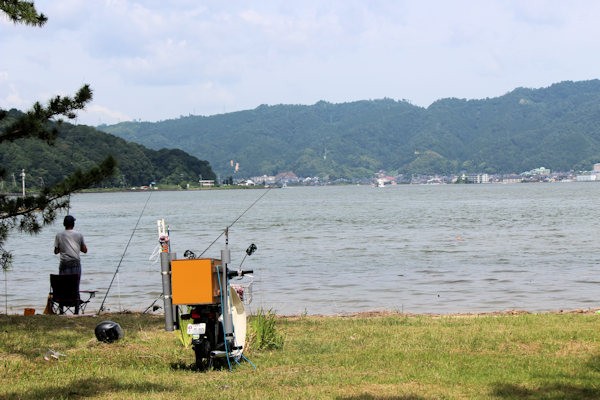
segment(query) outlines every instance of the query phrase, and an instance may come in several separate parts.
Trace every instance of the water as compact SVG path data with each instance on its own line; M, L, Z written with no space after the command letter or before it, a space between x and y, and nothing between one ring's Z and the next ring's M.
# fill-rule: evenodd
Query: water
M106 296L105 308L111 311L143 311L162 295L160 264L149 259L157 245L156 219L164 218L170 227L172 248L181 258L186 249L219 259L224 243L223 230L250 208L230 229L231 268L239 267L249 243L255 243L259 251L244 260L243 267L255 270L251 311L261 307L283 314L342 314L365 311L387 310L420 313L484 312L511 309L542 311L597 307L600 301L600 268L597 238L599 183L571 183L551 184L402 186L379 188L361 186L292 188L271 190L253 206L265 190L249 190L80 194L72 198L72 212L77 218L76 228L84 233L90 253L82 256L83 268L82 289L99 289L87 312L95 312ZM14 268L5 275L6 292L1 288L1 312L22 313L25 307L43 310L49 286L48 275L58 270L58 258L52 254L54 233L62 227L60 221L37 236L14 234L6 247L14 251ZM106 295L113 276L115 281Z

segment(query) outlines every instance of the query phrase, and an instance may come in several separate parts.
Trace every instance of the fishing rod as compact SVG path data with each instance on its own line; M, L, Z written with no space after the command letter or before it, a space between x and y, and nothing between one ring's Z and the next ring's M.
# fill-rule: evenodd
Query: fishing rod
M129 246L136 231L140 221L148 204L152 194L151 190L139 216L135 226L129 239L126 245L120 260L118 264L109 286L105 294L104 298L100 307L98 311L97 316L104 310L104 305L113 283L119 271L119 269Z
M190 259L201 258L223 235L227 233L229 229L236 223L270 191L272 188L271 186L248 207L220 234L216 238L200 255L196 256L196 254L190 250L186 250L184 253L184 257ZM145 313L152 309L154 310L155 304L159 299L164 297L164 293L160 293L162 294L148 306L144 312ZM256 249L256 245L252 244L246 251L246 255L251 255Z
M223 232L221 232L211 244L196 258L199 258L203 256L226 232L236 223L253 207L274 187L270 187L260 196L245 210L228 226L227 226Z
M155 305L157 301L164 297L162 293L142 312L142 314L146 314L151 308L153 312L161 308L160 306L156 305Z

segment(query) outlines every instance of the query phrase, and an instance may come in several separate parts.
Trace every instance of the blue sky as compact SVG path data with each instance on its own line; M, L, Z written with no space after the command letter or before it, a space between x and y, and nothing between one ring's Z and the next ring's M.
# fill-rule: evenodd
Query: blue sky
M557 1L545 0L447 0L215 1L35 0L36 8L48 16L49 22L41 28L14 25L0 15L0 108L28 110L34 101L46 101L54 95L71 95L86 82L94 89L94 100L75 122L93 125L131 120L156 121L191 115L211 115L254 108L262 104L313 104L321 100L337 103L380 98L404 99L425 108L438 99L450 97L473 99L501 96L517 87L540 88L565 80L577 81L599 78L600 72L600 1L590 0Z

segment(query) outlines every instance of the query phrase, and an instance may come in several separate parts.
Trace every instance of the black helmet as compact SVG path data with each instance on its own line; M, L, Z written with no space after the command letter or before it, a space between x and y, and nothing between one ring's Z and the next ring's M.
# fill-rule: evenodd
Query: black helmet
M122 329L118 323L111 321L103 321L98 324L95 329L95 335L98 341L109 343L116 341L124 337L124 333Z

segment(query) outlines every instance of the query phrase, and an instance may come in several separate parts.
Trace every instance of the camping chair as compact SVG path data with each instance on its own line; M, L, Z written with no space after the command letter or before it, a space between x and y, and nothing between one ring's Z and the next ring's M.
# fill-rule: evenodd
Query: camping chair
M87 290L79 291L79 275L75 274L62 274L64 275L50 274L51 291L49 295L49 300L52 304L52 313L57 314L63 314L68 311L78 315L80 310L84 313L85 308L90 301L90 299L94 297L97 291ZM83 293L87 295L87 299L82 300L80 295Z

